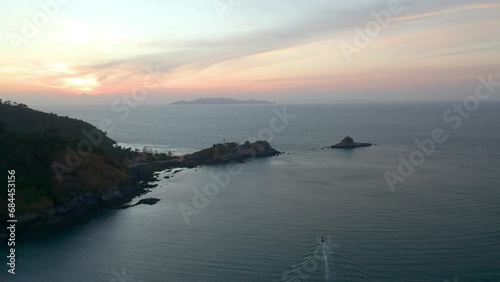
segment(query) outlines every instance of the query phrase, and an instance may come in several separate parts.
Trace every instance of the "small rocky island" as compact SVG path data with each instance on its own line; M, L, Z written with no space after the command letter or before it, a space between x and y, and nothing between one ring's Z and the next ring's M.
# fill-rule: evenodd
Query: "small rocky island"
M330 148L335 149L349 149L361 147L369 147L373 145L370 143L358 143L354 142L353 138L346 136L341 142L330 147Z

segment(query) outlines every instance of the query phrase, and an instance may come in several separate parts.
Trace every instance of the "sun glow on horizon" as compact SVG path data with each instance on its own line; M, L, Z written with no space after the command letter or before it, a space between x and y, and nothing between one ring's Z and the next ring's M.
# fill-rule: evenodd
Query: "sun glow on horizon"
M387 0L374 0L362 5L322 0L296 3L292 6L281 2L266 2L266 10L258 2L248 2L227 12L222 20L210 1L155 1L145 4L136 0L124 0L117 12L116 3L75 1L60 7L60 11L43 27L38 27L32 38L25 39L18 54L8 54L12 47L9 41L0 43L6 54L0 53L0 91L48 92L63 95L85 92L94 95L106 95L128 93L151 75L148 69L160 69L155 78L163 80L149 88L168 97L172 93L197 93L225 91L231 95L278 92L285 96L293 92L296 96L312 97L314 93L346 93L350 91L358 95L357 89L370 90L381 96L397 87L403 92L411 88L414 94L433 87L447 88L448 98L460 95L451 91L448 81L469 82L481 71L499 74L500 41L498 35L498 14L500 4L485 0L476 1L473 5L464 0L433 2L423 5L401 0L402 12L392 17L385 26L348 60L340 47L344 43L355 44L360 41L357 30L364 30L367 23L375 21L372 12L387 9ZM26 17L24 7L30 5L13 3L13 13L0 12L0 17L10 23ZM21 33L30 29L22 26L0 27L1 34Z
M76 77L66 78L62 80L64 84L63 83L62 87L69 90L73 90L81 92L91 92L99 86L100 86L100 84L94 76L88 75L89 76L81 77Z

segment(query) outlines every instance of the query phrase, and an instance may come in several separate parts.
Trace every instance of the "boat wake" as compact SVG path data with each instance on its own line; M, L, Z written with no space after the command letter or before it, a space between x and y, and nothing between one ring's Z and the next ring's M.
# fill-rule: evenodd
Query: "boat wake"
M312 248L308 254L303 258L301 262L293 265L291 269L283 273L282 281L291 281L295 282L308 281L341 281L370 281L365 274L351 261L338 252L338 245L336 245L328 238L321 238Z
M322 237L318 245L321 252L323 263L324 261L324 277L325 281L369 281L368 277L358 268L356 266L353 262L348 259L340 254L337 250L337 246L332 242L330 238L325 239Z
M330 281L330 273L329 258L328 254L330 253L328 246L322 237L321 242L320 240L320 245L323 256L325 272L325 281ZM333 280L331 281L335 281L335 277L333 274Z

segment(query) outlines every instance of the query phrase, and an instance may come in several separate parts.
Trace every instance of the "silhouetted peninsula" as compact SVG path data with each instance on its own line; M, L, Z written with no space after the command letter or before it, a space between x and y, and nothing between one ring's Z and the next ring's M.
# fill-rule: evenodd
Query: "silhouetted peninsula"
M33 228L51 225L58 226L79 222L81 218L94 212L100 208L119 206L146 192L156 185L148 183L158 180L154 174L165 169L182 168L191 168L202 165L213 165L244 161L253 158L277 156L281 154L266 141L246 142L242 144L230 143L216 144L209 148L182 156L174 156L170 154L153 152L146 148L142 151L116 146L116 142L104 132L86 122L30 109L24 104L0 100L0 167L5 174L9 170L15 170L15 179L20 185L16 188L17 230L26 231ZM157 203L160 199L148 198L122 208L143 204L150 205ZM0 193L0 203L6 207L10 196L6 193ZM0 220L5 221L8 217L7 209L1 209ZM81 147L86 143L90 150L84 152L75 150ZM0 231L0 238L6 234Z

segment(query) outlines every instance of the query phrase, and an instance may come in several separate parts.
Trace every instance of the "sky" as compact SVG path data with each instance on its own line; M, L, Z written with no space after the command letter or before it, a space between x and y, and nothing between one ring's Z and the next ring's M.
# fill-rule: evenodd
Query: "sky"
M351 0L299 0L152 0L148 1L122 0L40 0L34 1L0 0L0 98L32 103L46 103L96 101L126 95L146 97L145 103L167 103L175 100L208 97L254 98L293 103L333 102L340 100L400 101L458 100L473 93L480 75L500 77L500 1L444 0L440 1L416 0Z

